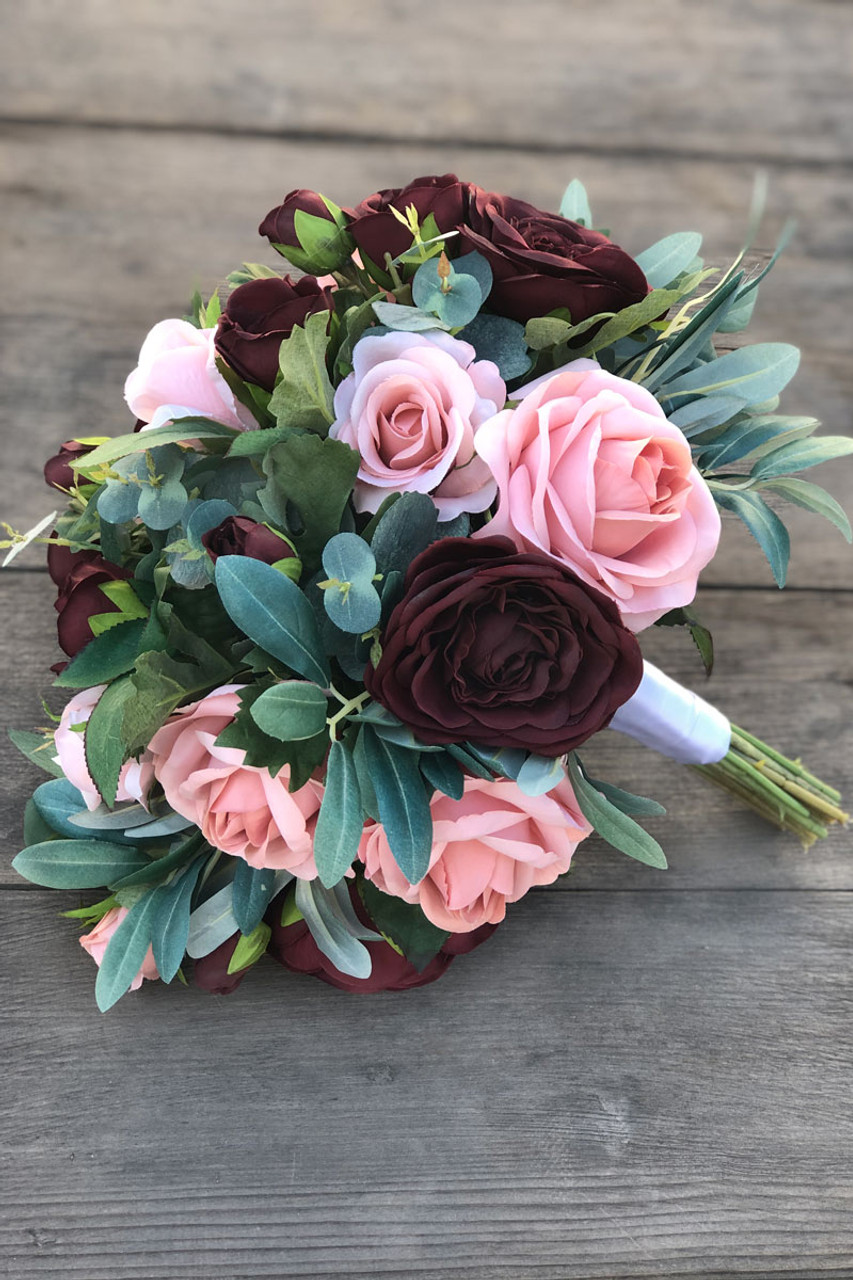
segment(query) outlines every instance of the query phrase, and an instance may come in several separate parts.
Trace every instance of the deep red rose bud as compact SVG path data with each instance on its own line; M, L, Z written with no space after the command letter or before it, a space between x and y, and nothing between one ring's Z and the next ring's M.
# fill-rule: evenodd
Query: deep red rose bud
M196 985L202 989L214 995L230 995L240 984L252 966L228 974L228 967L241 935L237 932L207 955L194 961L193 970L193 978Z
M382 656L376 669L368 664L364 680L370 694L428 744L470 741L491 748L513 747L555 758L569 752L607 725L614 713L637 690L644 664L636 637L625 627L615 604L549 556L538 552L518 553L507 537L446 538L433 544L413 561L407 573L403 597L393 610L381 636Z
M465 935L451 935L434 958L419 972L414 965L385 941L365 942L372 959L372 973L367 979L360 979L341 973L319 949L303 919L284 927L281 923L281 899L272 904L267 920L273 930L268 952L289 970L317 977L328 984L349 992L368 994L384 991L400 991L429 984L443 975L455 956L474 949L494 932L496 925L486 925ZM355 882L350 882L349 890L354 909L362 922L369 927L374 927L355 886Z
M602 234L557 215L544 212L523 201L479 190L471 194L466 224L459 232L460 253L476 250L488 259L495 280L487 302L489 310L522 323L560 308L567 308L574 324L606 311L617 312L646 298L650 288L640 267L629 255Z
M229 516L221 524L202 535L201 541L214 563L220 555L240 555L273 564L280 560L297 556L295 550L290 542L265 525L241 516Z
M379 191L366 198L355 210L349 230L361 253L381 268L385 266L384 256L387 251L394 258L412 246L412 234L389 211L393 208L404 215L408 206L415 206L421 226L430 213L434 215L438 230L443 233L453 230L465 220L470 194L480 189L459 181L455 174L418 177L404 187Z
M306 276L296 281L286 276L251 281L239 286L230 296L218 323L214 344L217 353L239 377L268 391L273 391L279 367L279 347L296 326L303 326L308 315L331 308L330 294L314 277Z
M55 605L58 615L57 627L60 646L68 656L72 657L94 638L88 620L97 614L121 611L99 588L101 583L130 579L130 571L107 561L96 551L73 552L67 547L51 544L48 548L47 559L49 575L60 590Z
M69 490L75 485L77 477L71 466L72 462L92 451L96 447L94 443L84 443L74 440L69 440L62 444L58 453L49 459L44 466L44 477L47 485L63 490Z
M260 233L297 268L315 274L324 274L339 269L351 255L354 245L347 229L347 213L316 192L306 189L298 189L289 193L282 204L268 213L258 228Z

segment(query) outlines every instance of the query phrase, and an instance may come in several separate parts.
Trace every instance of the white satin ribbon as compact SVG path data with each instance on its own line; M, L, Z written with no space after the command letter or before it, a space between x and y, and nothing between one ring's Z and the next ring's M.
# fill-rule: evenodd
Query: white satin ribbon
M682 764L710 764L721 760L729 750L731 738L731 724L723 714L697 695L670 678L646 660L642 681L634 694L616 713L608 726L625 734Z

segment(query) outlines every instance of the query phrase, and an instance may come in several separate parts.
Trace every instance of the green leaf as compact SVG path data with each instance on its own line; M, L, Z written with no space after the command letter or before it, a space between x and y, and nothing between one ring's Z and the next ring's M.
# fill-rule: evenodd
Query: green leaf
M23 822L23 834L25 846L40 844L53 839L56 833L41 815L32 796L25 803Z
M423 311L416 307L378 301L372 303L373 311L380 323L390 329L406 332L425 332L432 330L448 331L453 326L439 319L435 315Z
M143 963L152 939L153 924L158 907L155 891L142 898L131 908L110 939L98 970L95 986L95 998L101 1012L105 1012L117 1002L129 989Z
M631 816L639 816L652 817L666 815L666 809L653 799L637 795L622 789L615 785L599 780L586 773L586 778L589 784L622 813Z
M130 749L123 728L125 709L130 700L135 696L135 689L130 677L124 675L107 686L95 705L87 723L85 733L85 754L88 771L105 804L111 807L115 802L121 768L130 755Z
M292 427L269 427L256 430L247 430L236 437L229 449L228 458L243 457L259 457L264 455L272 446L289 437L292 433Z
M54 832L72 839L88 838L112 840L117 843L126 843L122 837L113 832L95 830L85 831L71 821L72 817L88 812L81 792L63 776L44 782L38 786L33 795L33 801L40 816Z
M666 858L659 844L642 828L601 793L586 775L577 754L573 751L568 758L569 772L578 804L583 814L602 838L614 848L643 863L662 869L667 867Z
M355 581L361 579L371 582L376 572L376 560L373 552L364 539L355 534L345 532L336 535L330 539L323 550L322 559L323 568L329 578L335 578L341 581Z
M655 362L651 372L642 379L642 384L652 391L668 379L672 379L681 371L688 368L694 360L710 341L725 317L734 306L736 293L743 279L743 272L737 272L713 291L709 299L691 318L688 324L678 332L662 339L655 345L654 354Z
M797 348L785 343L767 343L742 347L724 354L716 359L680 375L668 382L656 396L663 403L688 395L692 398L702 395L731 391L747 404L760 404L777 395L793 377L799 364L800 354Z
M268 868L254 868L238 857L233 882L232 907L233 915L243 935L251 935L260 923L273 894L275 886L275 872Z
M127 678L132 686L131 694L124 701L121 732L129 754L146 747L154 734L181 703L224 682L221 670L205 669L191 662L180 661L161 651L142 653L137 661L133 674ZM87 743L91 730L87 728Z
M331 891L316 881L297 879L295 890L295 904L302 914L314 940L320 950L340 972L358 978L368 978L372 970L372 961L369 951L351 932Z
M445 279L439 274L442 260L433 258L423 263L416 272L411 283L414 304L421 310L435 314L445 323L454 328L466 326L476 315L492 288L492 272L487 260L475 252L455 260L450 266L450 273Z
M233 440L238 433L235 429L206 418L194 416L179 419L176 423L160 428L128 434L112 438L72 464L73 469L87 472L102 465L111 463L135 453L139 453L164 445L198 440L217 439Z
M831 495L818 485L798 478L783 477L764 481L759 485L762 490L768 489L786 500L827 519L839 529L849 544L853 540L853 532L850 521L842 507Z
M216 584L224 606L234 623L253 641L296 673L323 687L328 685L329 673L313 611L305 596L291 580L263 562L242 556L220 556L215 565Z
M370 582L356 581L355 582L333 583L324 588L324 606L327 614L332 623L347 634L361 636L370 631L379 623L382 611L381 599L375 587Z
M405 572L411 561L436 538L438 514L434 503L425 494L405 493L389 507L378 523L371 542L371 549L374 555L378 572L386 576L394 571Z
M58 779L64 778L63 772L55 757L55 742L52 734L45 735L40 733L11 729L8 732L10 740L25 757L49 774Z
M266 690L251 706L251 716L264 733L282 741L299 741L312 738L326 729L327 696L316 684L299 681L283 681Z
M312 434L293 434L274 446L265 456L264 469L269 480L258 496L264 508L274 522L284 528L311 575L319 565L322 552L328 541L339 532L342 517L357 476L359 464L359 455L345 443L331 438L323 440Z
M326 369L325 356L329 340L328 335L329 313L323 309L307 317L304 326L295 326L289 337L282 342L279 354L281 379L276 385L270 401L270 411L275 415L277 426L306 429L325 437L334 418L332 386Z
M489 360L497 365L501 376L506 381L510 381L528 372L532 363L525 341L525 331L522 325L511 319L481 312L456 335L460 340L468 342L474 347L479 360ZM499 411L503 408L503 404L496 406Z
M645 327L668 311L673 304L682 296L679 290L656 289L643 300L621 310L611 319L607 321L589 342L573 353L575 358L586 357L617 342L640 329Z
M323 763L329 744L329 737L325 724L322 732L314 738L292 742L281 742L264 733L252 718L251 707L270 685L254 684L246 687L240 694L241 705L236 717L217 737L217 745L241 749L246 752L245 763L248 767L265 768L273 778L288 764L290 772L288 788L291 793L297 791L307 782L314 770Z
M563 195L559 209L560 215L587 228L591 228L593 224L590 206L586 190L583 184L577 179L573 179L567 187Z
M535 797L549 792L565 778L565 770L561 758L551 758L530 754L524 762L515 777L516 784L525 795Z
M248 968L255 964L266 951L272 932L270 926L260 920L255 927L247 933L241 934L227 967L227 973L231 975Z
M294 229L303 254L298 254L299 261L294 260L294 247L288 246L285 255L298 269L316 275L325 275L338 270L348 262L355 246L352 237L347 231L345 225L338 225L334 221L297 209L294 215Z
M689 268L699 253L702 243L701 233L691 232L682 232L670 235L657 242L648 249L637 255L636 261L643 271L651 288L662 288L668 285Z
M329 752L324 793L314 836L314 857L321 883L329 889L337 883L349 868L357 855L364 823L361 797L356 768L350 748L343 741L333 741Z
M102 840L61 838L30 846L19 853L11 865L20 875L34 883L45 887L59 889L83 889L109 886L130 873L148 864L146 855L139 849Z
M392 854L400 869L410 884L417 884L427 872L431 855L433 834L431 811L418 765L418 754L394 745L379 737L370 726L364 726L361 731L366 757L378 803L380 820L384 828Z
M708 481L717 504L739 516L755 538L767 558L778 586L784 588L790 552L790 538L785 525L772 509L755 493L732 489L718 482Z
M203 958L240 930L232 910L233 885L228 883L191 912L186 948L187 954L193 959Z
M722 431L714 434L707 443L697 441L693 447L700 450L698 464L703 474L711 470L718 470L749 457L762 457L782 444L808 436L820 425L816 419L805 417L793 417L773 415L741 416Z
M853 453L853 439L847 437L824 436L792 441L767 454L756 463L750 474L753 479L766 479L779 477L804 470L816 465Z
M111 681L132 669L138 653L141 639L146 623L140 619L133 619L118 624L96 637L74 656L63 672L59 674L54 682L58 687L73 688L86 688Z
M151 940L154 958L160 978L167 983L172 981L183 961L188 937L192 896L204 861L200 858L169 884L160 886L154 893L154 907L151 924Z
M692 639L700 655L707 677L712 674L714 662L714 651L712 634L701 622L691 607L686 606L671 610L656 621L655 625L662 626L684 626L688 628Z
M123 890L140 886L151 887L160 884L175 872L190 863L195 856L204 845L200 832L194 829L191 834L176 847L162 857L147 859L141 867L128 873L112 883L115 890Z
M419 762L421 771L429 784L437 790L455 800L461 800L464 793L464 775L460 767L446 751L439 752L424 752Z
M449 932L441 930L431 923L417 904L411 904L382 892L368 880L359 877L358 888L367 912L380 932L394 945L398 948L417 969L422 970L437 953L450 936Z

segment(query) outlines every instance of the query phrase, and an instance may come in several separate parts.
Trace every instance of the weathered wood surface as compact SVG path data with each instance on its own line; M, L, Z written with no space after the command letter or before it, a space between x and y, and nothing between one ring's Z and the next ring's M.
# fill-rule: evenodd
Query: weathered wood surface
M0 746L0 888L5 1088L0 1096L0 1276L116 1280L382 1276L478 1280L853 1275L853 1179L850 1166L851 836L841 832L806 855L694 777L611 734L586 752L594 772L666 801L671 815L654 823L671 859L665 874L632 864L591 839L564 885L529 896L487 946L423 992L358 1000L263 964L230 1001L151 983L102 1019L92 1000L93 969L57 912L77 899L28 888L10 873L24 797L41 776L8 746ZM587 182L596 214L635 252L670 230L701 228L714 261L738 248L756 163L767 163L771 194L766 245L789 213L801 223L797 238L762 289L754 337L801 345L804 365L785 403L850 433L853 119L849 106L853 5L829 0L727 0L717 5L539 0L515 6L386 0L354 10L340 0L117 5L33 0L0 16L0 191L3 197L0 411L4 446L0 515L25 528L50 508L39 462L64 437L126 428L120 388L149 325L183 309L194 285L210 290L238 260L272 260L254 232L259 217L293 185L316 186L344 203L418 173L449 169L552 208L571 175ZM780 596L747 536L732 527L698 603L717 637L718 674L705 686L689 640L672 632L649 637L649 655L757 731L853 792L852 556L836 533L803 513L794 513L793 592ZM27 568L0 574L0 700L6 724L38 724L55 651L49 580ZM853 506L853 468L840 466L814 475Z

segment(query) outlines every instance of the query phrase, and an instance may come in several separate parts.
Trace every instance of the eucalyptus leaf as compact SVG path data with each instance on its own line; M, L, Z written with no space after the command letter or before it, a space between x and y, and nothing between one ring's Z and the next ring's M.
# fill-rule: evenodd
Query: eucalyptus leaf
M390 506L378 523L371 542L371 549L375 558L377 570L384 575L396 570L405 573L412 559L427 547L436 537L438 517L435 505L425 494L406 493Z
M488 360L496 364L503 379L507 382L522 376L530 370L532 361L526 345L524 326L509 318L481 312L456 335L460 340L468 342L474 347L479 360ZM496 405L499 411L504 405Z
M372 303L374 313L381 323L390 329L407 332L426 332L433 330L447 331L453 326L414 306L406 306L395 303L377 301Z

